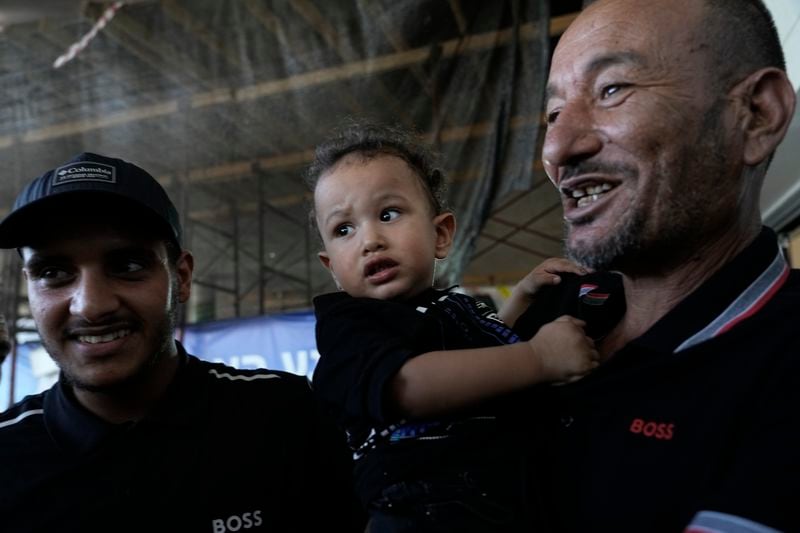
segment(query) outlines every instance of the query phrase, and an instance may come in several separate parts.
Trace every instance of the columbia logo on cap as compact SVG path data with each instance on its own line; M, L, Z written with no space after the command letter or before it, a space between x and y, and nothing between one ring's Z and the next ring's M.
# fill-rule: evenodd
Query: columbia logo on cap
M89 181L111 183L116 183L116 170L114 166L100 163L77 162L57 168L53 174L53 179L52 186L54 187L62 184Z

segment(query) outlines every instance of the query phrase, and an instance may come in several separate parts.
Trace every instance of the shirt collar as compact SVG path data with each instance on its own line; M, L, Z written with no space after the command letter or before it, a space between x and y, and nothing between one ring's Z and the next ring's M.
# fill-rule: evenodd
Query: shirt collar
M194 396L195 392L187 390L194 381L188 377L197 371L195 362L187 355L184 348L178 342L179 358L179 366L175 379L170 385L164 398L143 421L118 424L110 423L93 414L79 403L61 375L55 386L45 393L43 409L45 426L53 439L62 449L83 453L93 450L112 435L130 430L143 423L158 423L167 420L181 425L193 423L192 417L184 416L180 408L182 404L207 398L206 394Z
M776 234L770 229L764 226L757 238L731 261L722 267L697 289L682 301L643 335L631 343L645 346L652 350L675 353L681 352L731 329L758 311L777 291L787 279L790 269L778 244Z

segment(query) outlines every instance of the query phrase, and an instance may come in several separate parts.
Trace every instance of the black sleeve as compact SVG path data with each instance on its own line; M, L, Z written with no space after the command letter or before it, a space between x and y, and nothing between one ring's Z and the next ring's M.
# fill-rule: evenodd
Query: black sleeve
M313 389L322 402L340 425L354 431L391 422L391 415L384 404L384 390L392 377L408 359L426 351L419 339L432 337L425 333L425 320L413 307L399 303L365 298L352 298L342 292L315 297L317 350L321 354L313 375Z
M537 293L532 304L517 320L513 328L524 341L533 337L541 326L563 315L568 315L586 321L586 334L597 340L603 338L619 321L625 313L626 305L622 279L619 274L608 272L597 272L581 276L570 273L558 273L562 280L558 285L542 287Z

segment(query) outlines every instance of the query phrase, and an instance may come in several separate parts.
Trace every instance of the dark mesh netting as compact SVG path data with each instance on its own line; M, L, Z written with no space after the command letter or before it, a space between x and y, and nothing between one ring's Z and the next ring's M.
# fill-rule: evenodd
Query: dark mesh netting
M104 27L58 69L52 63L86 35L112 4L45 0L38 2L14 2L33 13L6 24L0 39L0 159L3 171L0 206L5 214L23 183L85 150L133 161L155 175L167 188L183 216L188 247L195 254L195 290L190 320L250 315L280 309L308 308L313 294L334 289L329 274L317 263L316 246L307 226L307 195L300 177L315 145L348 116L400 123L424 133L439 153L451 183L449 200L458 217L457 245L440 270L443 284L460 282L486 220L498 201L513 191L529 191L537 178L538 135L549 46L549 1L422 0L282 1L230 0L168 0L123 2ZM9 313L17 277L5 275L4 310Z

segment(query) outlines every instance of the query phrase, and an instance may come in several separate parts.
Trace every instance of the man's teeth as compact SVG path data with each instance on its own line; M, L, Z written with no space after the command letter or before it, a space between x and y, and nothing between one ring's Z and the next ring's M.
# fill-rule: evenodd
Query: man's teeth
M579 207L587 205L597 200L601 194L613 188L610 184L606 183L601 185L591 186L584 189L574 189L571 194L573 198L578 200L577 205Z
M77 337L80 342L92 344L108 342L112 341L116 339L124 337L130 334L130 330L124 329L107 334L98 336L92 335L81 335Z
M591 186L584 189L576 189L572 191L572 198L580 198L589 195L595 196L607 191L613 187L609 184L605 183L601 185Z

